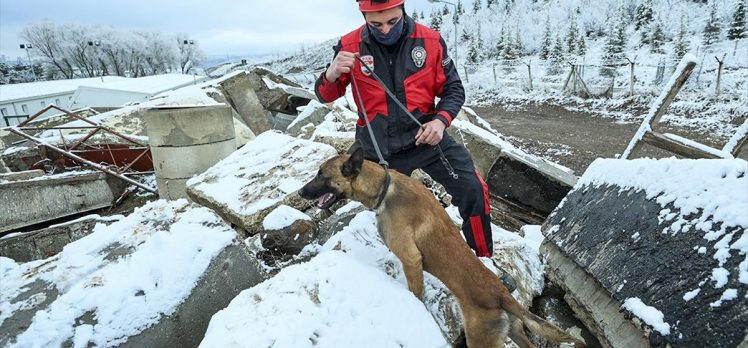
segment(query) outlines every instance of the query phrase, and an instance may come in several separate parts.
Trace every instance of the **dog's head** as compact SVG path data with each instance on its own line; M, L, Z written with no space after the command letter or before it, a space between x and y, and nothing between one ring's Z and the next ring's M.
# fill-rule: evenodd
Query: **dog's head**
M359 175L364 159L363 150L357 142L349 151L349 154L341 155L336 156L326 161L320 168L316 176L309 182L302 187L298 192L302 198L311 200L318 199L317 206L323 209L326 209L339 200L344 199L351 198L353 194L351 182Z

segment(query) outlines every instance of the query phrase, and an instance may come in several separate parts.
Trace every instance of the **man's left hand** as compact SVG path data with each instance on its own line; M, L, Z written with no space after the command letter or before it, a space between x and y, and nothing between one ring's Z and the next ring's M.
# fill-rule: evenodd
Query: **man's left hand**
M422 144L437 145L441 141L443 137L443 133L446 127L444 123L437 119L426 123L421 127L416 135L415 140L415 144L418 145Z

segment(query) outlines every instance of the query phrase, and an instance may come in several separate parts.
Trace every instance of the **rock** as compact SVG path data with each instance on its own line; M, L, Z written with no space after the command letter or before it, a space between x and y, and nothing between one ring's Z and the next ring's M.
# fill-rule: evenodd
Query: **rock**
M310 217L299 211L290 207L284 205L280 205L268 214L263 221L263 226L264 230L261 234L261 241L263 248L272 252L283 254L296 255L306 246L312 242L316 231L316 225L312 222Z
M563 290L552 284L546 284L543 293L533 300L533 307L530 309L537 315L544 318L553 324L576 337L581 337L589 348L601 347L595 336L587 330L582 322L574 316L574 313L564 299L564 295ZM530 337L539 348L547 348L556 347L556 345L530 333Z
M152 202L110 226L97 225L93 233L70 244L52 258L20 264L6 258L0 258L0 277L4 280L0 285L0 345L10 347L45 346L130 346L134 347L157 346L180 347L196 346L202 338L212 315L227 305L240 291L260 282L267 276L231 227L208 209L181 200Z
M254 69L248 74L251 87L257 96L259 101L266 110L276 112L281 112L287 114L296 114L296 107L307 104L311 100L316 100L314 93L289 80L279 76L266 69L260 67Z
M222 93L224 98L237 112L241 117L245 124L251 129L254 134L259 134L270 129L263 106L259 100L252 86L250 78L245 72L242 72L228 77L221 82L219 89Z
M333 148L327 145L290 137L273 131L269 131L259 135L252 141L212 167L202 174L188 181L187 186L187 193L192 200L210 208L229 221L242 228L247 235L254 235L262 230L262 222L266 215L282 203L300 211L309 207L314 203L300 198L296 191L315 176L320 166L324 161L337 154Z
M10 258L17 262L25 262L47 258L58 254L66 245L79 239L91 233L96 225L100 223L108 225L121 219L123 216L102 217L95 214L85 216L79 219L35 231L11 234L0 239L0 256Z
M286 129L286 133L294 137L299 136L303 128L310 124L317 126L325 120L325 116L332 110L325 105L314 100L311 101Z
M80 213L111 206L115 200L124 192L125 186L124 182L118 179L107 177L104 173L89 171L83 172L70 172L15 181L0 181L0 212L0 232L11 231L15 229Z
M547 258L549 279L565 289L567 300L578 316L598 338L604 347L639 346L707 346L736 347L745 339L748 322L748 304L743 298L748 288L748 275L745 265L748 198L746 194L748 165L745 160L680 160L672 158L659 160L646 159L628 160L600 159L593 162L571 192L549 217L542 229L547 238L541 247ZM642 315L645 309L658 315Z

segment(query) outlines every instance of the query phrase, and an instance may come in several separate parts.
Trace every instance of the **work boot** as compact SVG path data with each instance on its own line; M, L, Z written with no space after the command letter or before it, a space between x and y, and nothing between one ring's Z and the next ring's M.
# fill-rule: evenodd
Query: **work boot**
M503 269L495 260L491 259L491 260L493 264L498 270L500 275L499 276L501 280L510 293L514 292L515 291L517 286L515 278L510 274Z

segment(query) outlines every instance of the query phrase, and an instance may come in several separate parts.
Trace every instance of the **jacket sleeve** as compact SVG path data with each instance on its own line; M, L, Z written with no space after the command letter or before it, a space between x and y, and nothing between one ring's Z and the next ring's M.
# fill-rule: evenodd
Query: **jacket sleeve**
M345 94L346 87L349 83L349 76L346 74L341 75L336 81L328 81L325 75L327 69L330 65L328 63L326 68L317 79L315 83L315 93L320 102L327 103L334 101ZM334 52L333 59L336 57L342 46L340 40L333 48Z
M449 55L445 41L440 37L441 54L440 57L440 64L437 70L437 96L441 98L436 107L437 114L436 118L444 122L448 127L458 114L465 101L465 91L454 62Z

